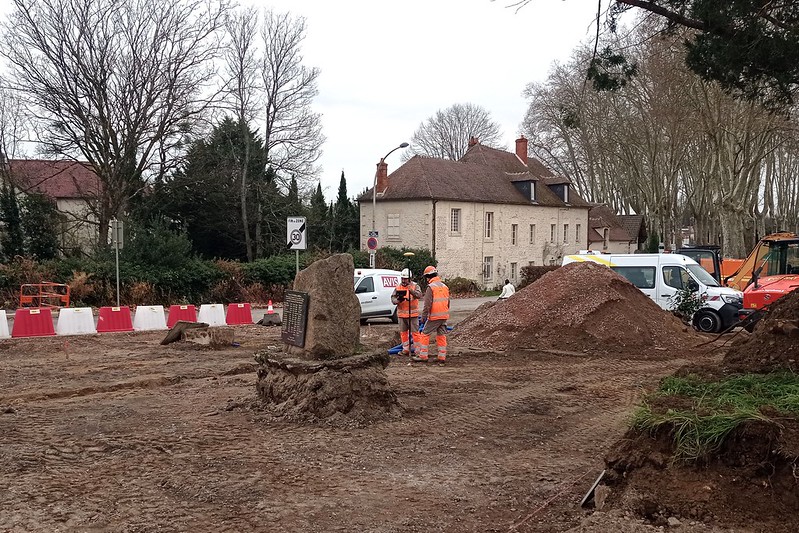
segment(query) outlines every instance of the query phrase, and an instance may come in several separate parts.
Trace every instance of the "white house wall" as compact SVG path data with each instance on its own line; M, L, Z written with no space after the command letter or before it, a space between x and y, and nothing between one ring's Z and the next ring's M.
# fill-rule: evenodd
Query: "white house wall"
M587 248L588 208L564 208L521 205L435 201L435 253L440 271L445 278L460 277L471 279L485 287L500 287L506 277L517 283L521 278L521 268L528 265L540 265L559 264L562 256ZM434 201L415 201L392 201L378 202L375 208L375 225L380 237L380 246L434 249L432 216ZM367 234L371 226L371 202L361 205L361 248L366 249ZM458 235L450 231L451 209L461 209L461 231ZM388 237L388 221L390 216L399 216L399 238ZM489 239L484 238L485 212L492 212L494 219L493 236ZM483 264L486 257L491 257L493 266L490 278L483 278ZM512 244L512 224L518 227L516 244ZM530 242L530 224L536 225L534 242ZM563 242L564 225L568 225L567 240ZM551 225L555 225L555 240L551 240ZM577 238L577 224L581 233Z
M62 217L62 225L60 233L61 246L65 250L71 251L78 249L88 253L98 241L98 227L96 223L96 218L86 200L82 199L73 199L59 198L56 202L56 207Z

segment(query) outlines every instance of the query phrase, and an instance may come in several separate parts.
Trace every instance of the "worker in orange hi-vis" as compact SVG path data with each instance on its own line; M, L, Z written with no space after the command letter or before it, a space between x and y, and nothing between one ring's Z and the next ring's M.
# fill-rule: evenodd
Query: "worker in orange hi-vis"
M424 326L420 336L419 354L410 360L417 362L428 362L428 352L431 333L436 332L437 354L438 362L443 364L446 360L447 354L447 327L446 323L449 317L449 310L450 304L449 289L439 276L436 267L429 266L424 269L424 276L429 282L423 298L423 305L421 316Z
M413 346L413 351L416 351L420 342L418 328L418 302L422 297L422 293L418 285L411 280L412 275L409 269L406 268L401 271L401 282L392 293L391 300L397 307L397 315L400 328L400 335L402 343L402 350L398 355L409 355L411 352L411 339Z

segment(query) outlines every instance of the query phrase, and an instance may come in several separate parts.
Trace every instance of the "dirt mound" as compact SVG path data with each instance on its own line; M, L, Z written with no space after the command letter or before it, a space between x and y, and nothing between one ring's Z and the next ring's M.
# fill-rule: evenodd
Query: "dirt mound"
M758 531L799 531L799 496L796 492L795 466L799 420L782 418L779 423L767 420L746 422L737 428L725 441L721 450L702 464L681 463L671 460L674 451L671 430L664 428L653 435L630 430L612 449L606 457L607 474L604 481L611 489L605 505L634 515L656 525L665 525L670 517L675 517L683 523L694 520L726 528L750 530L751 524L758 524Z
M451 336L453 343L468 347L497 350L520 349L548 349L612 353L620 351L636 351L644 355L654 355L653 350L664 352L671 349L683 350L701 342L702 338L684 325L680 320L662 309L627 280L610 269L591 262L569 264L545 275L504 302L482 306L456 327Z
M749 372L764 373L780 369L799 370L799 304L799 289L782 297L771 306L766 314L757 324L751 335L732 346L725 356L722 364L730 370L738 372Z

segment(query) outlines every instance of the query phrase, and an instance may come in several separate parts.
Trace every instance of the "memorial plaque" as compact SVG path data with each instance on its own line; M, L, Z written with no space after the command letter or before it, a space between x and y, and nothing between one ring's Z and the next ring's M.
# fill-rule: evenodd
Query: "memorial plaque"
M294 291L286 291L284 299L281 338L287 344L300 347L304 347L305 341L307 321L309 294L304 292Z

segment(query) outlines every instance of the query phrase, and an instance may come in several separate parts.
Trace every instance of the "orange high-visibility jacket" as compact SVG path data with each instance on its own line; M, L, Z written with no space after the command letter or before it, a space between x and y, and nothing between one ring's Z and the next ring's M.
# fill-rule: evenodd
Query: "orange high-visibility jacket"
M434 277L429 281L427 290L425 294L422 316L423 320L447 320L449 317L449 290L440 277Z
M392 295L391 300L397 307L397 316L400 318L413 318L418 317L418 301L422 298L422 294L417 284L410 280L407 285L400 285L396 287ZM398 301L398 291L407 291L403 301Z

